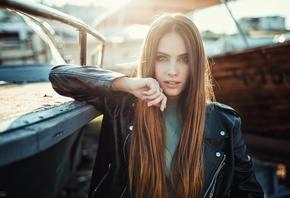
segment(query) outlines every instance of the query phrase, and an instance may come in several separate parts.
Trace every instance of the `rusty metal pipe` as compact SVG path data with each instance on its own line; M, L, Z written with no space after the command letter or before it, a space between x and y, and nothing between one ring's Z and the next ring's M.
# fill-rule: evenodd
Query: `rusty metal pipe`
M83 30L80 30L79 33L79 37L80 53L80 65L82 65L82 66L86 65L86 61L87 45L87 32Z

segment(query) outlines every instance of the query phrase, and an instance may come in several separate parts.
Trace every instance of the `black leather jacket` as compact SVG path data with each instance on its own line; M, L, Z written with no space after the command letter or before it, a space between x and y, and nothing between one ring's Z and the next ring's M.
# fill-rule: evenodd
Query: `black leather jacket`
M102 70L94 66L84 66L86 67L67 65L53 67L49 77L53 87L59 94L92 104L104 115L103 120L99 143L99 147L94 167L89 194L89 197L114 198L125 197L129 197L128 190L128 178L127 174L128 154L129 144L136 99L132 95L124 93L113 91L111 85L113 80L123 75L112 71ZM225 105L216 102L208 104L206 115L206 120L204 136L204 151L205 179L203 197L215 197L219 198L228 197L264 197L263 191L255 178L252 160L246 153L246 146L242 137L241 128L241 121L237 112L233 109Z

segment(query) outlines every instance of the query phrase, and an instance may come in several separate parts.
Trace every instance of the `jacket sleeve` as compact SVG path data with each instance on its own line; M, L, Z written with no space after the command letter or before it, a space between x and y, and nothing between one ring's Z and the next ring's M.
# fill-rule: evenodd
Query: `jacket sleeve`
M251 158L247 153L246 145L242 136L241 127L241 119L237 118L236 122L235 120L234 131L233 143L234 149L234 159L235 163L234 172L234 176L233 187L231 191L231 197L245 197L249 198L253 197L258 198L263 198L264 194L263 190L260 185L256 179L254 172L254 166Z
M103 98L116 98L116 95L121 94L112 89L112 82L117 78L125 75L118 73L100 68L95 66L88 66L66 65L59 65L52 68L49 75L49 80L51 81L53 89L59 94L65 96L73 98L78 101L86 101L93 104L99 111L104 102L106 102Z
M105 97L108 96L112 96L112 90L111 85L113 80L125 75L114 72L107 70L101 69L95 66L87 66L65 65L59 65L52 68L49 75L49 79L51 82L54 90L61 95L71 97L77 100L86 101L84 100L88 99L101 96Z

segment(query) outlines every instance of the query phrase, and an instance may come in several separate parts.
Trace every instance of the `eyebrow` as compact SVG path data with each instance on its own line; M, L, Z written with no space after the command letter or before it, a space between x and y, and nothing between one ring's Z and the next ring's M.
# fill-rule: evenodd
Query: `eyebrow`
M160 55L171 56L169 54L162 52L158 52L155 54ZM188 56L188 53L186 53L178 55L178 57Z

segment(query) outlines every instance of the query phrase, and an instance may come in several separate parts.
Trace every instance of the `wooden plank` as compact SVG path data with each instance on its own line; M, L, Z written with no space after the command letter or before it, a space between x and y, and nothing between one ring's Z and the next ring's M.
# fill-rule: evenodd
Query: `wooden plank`
M288 165L290 165L290 160L289 156L290 156L289 142L290 140L286 138L286 139L282 137L263 136L251 133L244 133L244 138L247 143L248 150L250 155L253 157L262 161L269 162L280 163Z
M284 137L290 137L290 122L287 120L290 115L290 41L283 44L279 44L272 46L268 46L251 49L240 53L231 53L220 56L213 57L214 64L212 67L212 71L215 83L215 91L217 100L227 104L237 109L242 117L244 130L250 132L257 132L261 134L269 134Z

